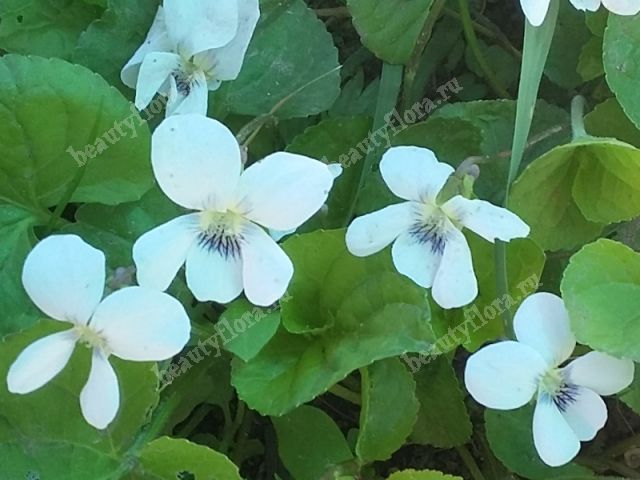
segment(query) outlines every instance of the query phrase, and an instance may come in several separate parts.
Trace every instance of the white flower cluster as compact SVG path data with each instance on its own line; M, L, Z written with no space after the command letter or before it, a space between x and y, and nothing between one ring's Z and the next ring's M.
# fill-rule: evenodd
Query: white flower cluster
M627 16L635 15L640 12L640 2L637 0L570 0L571 4L578 10L596 12L602 5L611 12L618 15ZM542 25L548 13L551 2L559 0L520 0L522 8L526 17L530 24L536 27Z
M23 285L32 300L48 318L70 323L73 327L30 344L11 365L7 380L9 391L23 395L42 387L65 367L79 341L93 350L90 376L79 397L85 420L98 429L106 428L115 418L119 405L118 379L108 359L112 355L130 361L161 361L180 353L189 340L191 323L182 305L164 292L185 264L187 285L197 300L228 303L243 293L254 305L268 306L282 298L293 276L294 265L269 232L293 232L324 206L340 168L300 155L278 151L244 169L242 147L224 124L206 117L208 92L237 77L259 17L258 0L163 0L147 38L122 71L122 81L136 89L136 106L143 109L157 93L167 97L167 116L152 136L151 162L158 185L170 200L190 211L142 235L132 248L139 286L124 288L104 297L105 255L71 234L48 237L33 249L24 264ZM374 254L392 244L391 255L397 270L423 288L430 288L433 299L445 309L467 306L479 295L470 248L462 231L465 227L490 242L527 237L530 228L514 213L481 200L464 197L452 167L438 161L431 150L415 147L394 147L385 152L379 170L390 191L403 201L355 219L346 232L346 245L351 254L362 257ZM562 300L549 294L534 294L522 304L515 318L516 341L503 342L483 348L468 360L466 385L474 398L490 408L509 409L523 406L537 393L538 399L534 421L534 441L543 460L552 466L568 462L577 452L581 442L593 438L606 419L606 408L599 395L613 394L631 383L634 363L592 352L562 368L575 346ZM532 23L542 22L548 1L521 0ZM605 0L607 7L631 12L627 0ZM572 0L575 5L593 9L599 1Z

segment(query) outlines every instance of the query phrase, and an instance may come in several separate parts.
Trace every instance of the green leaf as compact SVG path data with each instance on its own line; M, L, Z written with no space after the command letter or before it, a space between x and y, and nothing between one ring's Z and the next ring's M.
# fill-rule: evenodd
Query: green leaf
M236 358L233 363L232 382L241 398L252 408L267 415L281 415L322 394L353 371L376 361L408 352L425 351L430 347L433 337L429 323L429 308L425 292L408 279L396 272L387 249L378 255L362 259L351 255L344 244L344 230L322 231L296 236L285 242L284 248L296 266L293 283L308 276L323 264L330 265L322 283L309 282L305 290L303 282L296 291L290 290L291 299L282 306L283 324L298 322L286 318L293 312L305 310L304 303L315 295L317 304L315 314L319 319L317 325L328 326L310 334L294 335L282 328L256 357L246 363Z
M401 361L395 358L389 358L375 363L361 371L362 385L362 407L360 415L360 430L356 447L356 454L363 463L368 463L378 460L386 460L396 451L400 449L411 432L416 421L419 404L415 394L416 383Z
M589 113L585 117L585 126L589 134L596 136L614 138L640 148L640 131L631 121L626 115L618 102L615 98L611 98L598 105Z
M0 456L3 460L3 474L11 478L26 478L26 469L37 469L44 479L49 474L55 478L71 478L81 480L88 478L105 479L110 478L121 456L131 444L137 431L147 420L148 411L157 404L157 380L150 363L127 362L111 356L110 360L116 372L120 389L120 406L116 419L105 431L99 431L87 424L80 412L79 394L89 374L90 352L79 344L69 362L62 372L41 389L26 395L11 394L4 388L0 390L0 401L3 407L0 413ZM69 324L50 320L44 321L25 331L6 338L0 347L0 378L5 379L10 365L27 345L49 334L71 328ZM53 472L61 471L61 465L75 465L73 470L56 477ZM51 414L53 406L65 414ZM15 474L7 474L6 467L15 469ZM68 458L69 462L60 462L59 458Z
M566 89L574 89L585 81L578 73L579 62L583 47L591 39L591 34L585 22L585 14L567 2L561 1L558 19L545 70L545 75L556 84Z
M606 352L615 356L640 360L640 353L635 340L640 333L640 255L624 245L607 239L603 239L586 246L573 256L565 272L561 286L561 290L571 319L572 329L580 343L588 345L595 350Z
M455 476L444 474L444 473L432 470L423 470L419 471L411 469L409 470L405 470L393 473L387 480L463 480L462 477Z
M529 405L519 409L510 411L485 410L486 435L492 451L503 464L513 472L523 477L536 480L579 478L590 478L594 475L587 469L581 466L573 464L553 468L544 464L537 454L533 441L532 427L533 407Z
M80 37L78 43L73 52L73 62L83 65L98 73L112 85L124 88L120 78L120 71L133 54L143 42L155 16L158 6L158 0L138 0L134 2L127 0L109 0L109 6L100 19L94 21Z
M353 456L342 433L331 417L321 410L310 406L301 406L285 416L271 418L278 438L278 451L283 463L287 469L296 480L319 480L326 473L341 463L351 460Z
M604 75L603 52L602 53L603 46L602 39L598 37L591 37L588 41L582 48L577 68L578 72L584 81L589 81L600 77Z
M224 455L204 446L195 444L183 439L177 439L166 437L161 437L146 445L139 455L140 465L139 470L140 480L175 480L181 478L188 478L188 474L199 480L242 480L237 467Z
M409 60L421 33L430 11L433 0L346 0L353 19L353 23L361 38L363 44L385 62L395 64L406 64Z
M640 149L613 139L585 138L552 150L532 163L514 184L511 206L512 210L521 216L531 227L531 236L546 250L569 249L580 245L596 237L606 224L628 220L640 215Z
M69 59L80 35L95 18L100 15L100 9L86 3L81 0L3 0L0 4L0 48L8 52Z
M2 314L0 321L0 336L31 326L38 318L40 314L24 291L21 278L24 260L35 241L32 228L39 223L37 218L26 211L11 205L0 204L0 285L2 285L3 292L0 298L0 310Z
M287 2L273 2L272 7L264 10L248 50L241 73L236 80L223 84L218 100L234 113L257 116L269 113L274 110L277 117L283 119L309 116L328 110L340 93L340 79L337 49L324 25L306 5L302 0L292 0ZM291 40L296 38L304 39L304 43Z
M131 202L117 206L110 206L95 204L86 204L80 207L76 213L76 222L64 228L65 233L74 233L82 237L89 243L105 252L107 259L107 264L113 269L133 265L132 248L135 241L144 233L184 213L182 209L171 202L158 188L154 187L137 202Z
M624 391L617 396L637 414L640 415L640 376L636 375L634 379L632 384ZM635 366L638 368L638 365Z
M255 357L276 333L281 321L280 311L255 307L243 298L232 302L221 316L218 323L218 327L230 326L226 329L235 333L223 347L244 361L248 361ZM281 299L281 303L285 300Z
M289 152L302 154L315 158L321 159L326 163L339 163L344 167L342 175L336 179L327 203L328 211L305 225L305 230L340 228L346 225L350 219L350 206L353 202L356 189L362 169L363 161L352 162L351 157L355 155L361 155L369 146L371 141L369 135L372 121L366 117L346 118L329 119L307 129L301 135L297 136L287 148Z
M418 416L411 438L412 443L435 446L439 448L449 448L467 443L471 436L472 426L464 401L464 397L455 373L446 357L442 356L413 372L417 387L416 392L420 405Z
M637 88L640 77L640 14L633 16L610 15L604 38L604 63L607 81L611 89L615 94L623 109L636 126L640 127L640 98L637 94Z
M3 107L0 111L0 123L3 127L0 137L0 150L4 151L0 173L0 201L15 204L30 210L40 211L57 204L72 181L82 175L79 185L71 197L71 202L98 202L112 205L139 199L151 187L153 180L149 159L150 138L147 126L137 114L132 113L131 106L119 92L108 85L102 78L86 69L60 60L8 55L0 59L0 95L3 100Z

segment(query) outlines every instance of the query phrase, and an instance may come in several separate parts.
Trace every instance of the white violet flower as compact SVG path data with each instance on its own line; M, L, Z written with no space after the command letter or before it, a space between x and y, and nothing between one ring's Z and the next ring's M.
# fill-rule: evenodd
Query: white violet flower
M140 285L166 290L185 261L187 285L199 301L230 302L244 292L254 305L266 306L272 304L284 294L293 274L293 265L285 253L262 227L277 231L289 231L300 226L322 207L334 182L334 168L316 160L300 155L282 152L272 154L243 171L241 148L233 134L221 122L198 115L180 115L166 119L155 131L152 138L152 167L161 189L176 204L196 212L179 217L144 234L134 245L133 254Z
M579 10L596 12L602 5L611 12L618 15L629 16L634 15L640 12L640 2L637 0L570 0L573 6ZM542 25L547 15L552 0L520 0L522 8L526 17L530 24L536 27Z
M121 73L123 84L136 89L135 106L141 110L147 107L157 92L168 98L166 114L195 113L207 115L208 91L218 89L222 81L234 80L239 75L248 46L260 15L259 0L164 0L164 5L159 8L153 24L143 44L124 67Z
M404 146L388 149L380 163L380 171L385 182L392 192L407 202L395 204L355 219L347 229L346 240L349 251L357 256L366 256L376 253L392 243L392 257L397 270L424 288L432 288L432 297L442 308L454 308L463 306L474 300L478 292L470 249L461 229L465 226L490 242L500 239L504 241L527 236L530 229L520 218L511 212L482 200L471 200L458 195L441 203L439 195L454 170L450 165L438 162L433 152L424 148Z
M567 366L561 366L572 354L577 342L570 329L569 316L562 299L550 293L536 293L527 298L517 310L514 320L514 328L517 341L504 341L487 346L474 353L467 362L465 373L466 387L475 400L490 408L502 410L516 409L526 404L536 395L537 401L533 418L533 436L535 447L542 460L549 466L561 466L571 461L579 451L581 441L591 441L606 422L608 410L600 395L612 395L629 386L634 377L634 363L630 360L621 360L602 353L593 351L572 361Z
M10 367L7 378L8 390L13 393L26 394L42 387L60 373L69 361L77 343L84 343L92 349L92 363L88 380L80 394L80 404L83 415L87 422L98 429L105 429L115 417L119 408L119 386L116 374L108 359L110 355L133 361L159 361L171 358L182 350L190 337L190 321L182 305L169 295L142 287L130 287L119 290L102 299L105 285L105 257L103 253L87 244L76 235L57 235L43 240L30 253L25 261L22 278L24 288L37 307L51 319L71 323L73 327L38 340L26 347Z

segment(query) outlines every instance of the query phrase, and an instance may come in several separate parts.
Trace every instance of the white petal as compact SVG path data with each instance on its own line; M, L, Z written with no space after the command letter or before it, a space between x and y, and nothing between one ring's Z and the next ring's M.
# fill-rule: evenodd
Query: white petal
M152 164L155 176L161 188L168 197L176 203L186 208L197 210L213 209L222 211L226 209L239 180L241 169L241 157L240 148L233 134L221 122L199 115L177 115L165 119L155 131L152 138Z
M229 43L222 47L207 51L205 54L212 57L214 65L214 74L216 79L225 81L237 78L241 70L246 52L260 15L258 0L241 0L238 2L239 12L239 17L238 30L234 38Z
M280 247L266 232L256 225L250 224L245 228L245 242L242 247L243 273L243 279L245 294L248 300L255 305L262 306L271 305L283 296L293 275L293 266L290 259Z
M101 251L94 248L75 235L56 235L47 238L39 243L28 255L23 268L22 281L26 291L38 308L53 319L78 323L86 323L89 319L103 296L105 281L105 256Z
M178 47L179 51L186 59L198 53L206 50L223 46L230 42L236 34L238 27L238 0L164 0L164 6L167 29L170 37Z
M532 399L538 387L537 377L547 369L546 363L535 350L525 345L512 341L504 341L481 348L469 357L465 370L465 382L467 389L475 400L486 407L503 410L509 410L521 407Z
M13 393L24 394L37 390L56 376L67 364L73 352L77 338L72 329L47 336L32 343L24 349L10 367L7 377L8 390Z
M607 408L604 402L600 396L591 390L583 387L577 387L571 392L572 398L563 408L561 412L566 421L572 429L580 441L589 441L593 439L601 428L605 425L607 418Z
M146 108L153 99L156 94L166 85L173 72L184 68L181 58L178 54L163 52L153 52L146 55L140 67L136 89L135 107L141 110Z
M217 250L210 250L206 246L196 245L189 252L187 259L186 270L187 285L196 298L200 302L211 301L222 303L227 303L238 297L243 290L242 273L242 262L239 256L230 256L223 257Z
M627 16L631 15L635 15L640 12L640 3L636 0L602 0L602 2L608 10L615 14Z
M189 251L196 241L199 233L199 222L200 214L189 214L170 221L142 235L135 243L133 247L133 257L137 271L137 278L139 285L163 291L168 288L186 259Z
M471 254L467 241L462 232L449 223L446 232L444 252L433 283L432 292L433 299L442 307L446 309L461 307L470 303L477 297L478 291L477 281L474 272Z
M110 295L100 304L93 317L91 325L96 331L101 332L106 340L111 353L125 360L142 361L158 361L170 358L181 351L190 338L190 321L182 305L174 298L164 293L142 287L129 287L117 291Z
M168 36L165 24L163 7L159 6L153 23L143 44L142 44L123 68L121 72L121 79L124 84L131 88L135 88L137 83L140 67L146 55L153 52L168 52L172 51L173 47Z
M529 234L530 228L518 216L506 209L493 205L487 201L474 199L470 200L458 195L454 197L442 205L442 209L449 217L492 243L497 239L507 242L515 238L524 238Z
M631 360L625 359L619 359L603 353L594 351L586 354L571 362L564 370L565 374L568 378L570 383L588 388L600 395L612 395L617 393L628 387L632 383L634 376L634 364Z
M80 403L82 412L85 419L89 424L98 429L105 429L114 419L118 411L120 402L118 380L114 370L102 352L94 350L92 357L92 364L90 374L87 382L83 388L80 395Z
M394 265L400 273L408 277L421 286L425 288L431 288L438 268L442 258L442 254L432 248L431 244L419 241L413 234L407 232L400 235L393 245L392 250L392 254Z
M380 171L385 182L393 193L400 198L413 201L434 203L438 194L454 170L450 165L438 162L434 153L429 149L412 146L391 147L384 155L380 163Z
M514 329L517 340L527 344L535 349L551 364L555 366L559 365L569 358L575 348L576 340L570 329L569 316L562 299L554 294L544 292L540 292L527 297L518 309L514 317Z
M544 21L547 15L549 8L551 0L520 0L522 8L526 17L530 24L536 27L540 26Z
M329 170L334 179L334 180L338 178L342 175L343 171L343 166L339 163L333 163L326 165Z
M419 219L419 206L411 201L398 204L391 205L380 210L354 219L348 228L346 235L346 243L349 251L354 255L361 257L373 254L383 249L396 239L401 234L409 230L412 225Z
M278 242L284 238L285 237L294 233L298 229L279 230L269 229L269 234L274 240L274 241Z
M166 109L166 116L185 114L197 114L206 116L208 105L208 86L206 78L202 71L196 71L190 81L189 93L185 96L181 94L177 87L176 81L174 77L170 77L170 91Z
M326 201L334 179L325 163L303 156L284 152L277 152L250 166L241 176L238 197L238 208L247 218L268 228L279 230L286 230L298 227L319 210Z
M580 449L580 442L573 430L565 420L557 407L550 397L544 395L540 395L534 412L533 423L533 429L534 443L537 451L543 462L550 466L555 467L569 463L578 453Z
M598 10L601 4L601 0L570 0L573 6L577 9L583 11L590 11L594 12Z

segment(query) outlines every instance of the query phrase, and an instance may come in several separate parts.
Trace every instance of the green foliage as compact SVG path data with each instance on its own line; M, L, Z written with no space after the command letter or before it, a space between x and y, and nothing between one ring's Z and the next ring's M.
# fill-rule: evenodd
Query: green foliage
M434 0L421 0L417 1L403 0L348 0L348 6L353 18L354 25L361 37L362 43L384 61L395 64L399 63L406 64L410 58L416 43L419 39Z
M555 250L575 248L599 235L605 225L631 219L640 214L640 177L636 178L640 169L640 149L613 139L584 138L552 150L532 163L514 184L511 207L532 227L531 235L544 249ZM531 202L535 197L539 201Z
M244 66L237 80L227 83L221 90L221 97L225 107L234 113L256 116L271 113L282 119L304 117L326 111L338 96L340 77L337 50L324 26L302 0L270 3L271 8L263 9L262 17L245 58ZM305 42L291 41L303 38Z
M277 434L279 453L286 468L296 480L317 480L330 471L336 471L339 464L351 460L353 456L343 435L329 415L317 408L306 406L302 406L282 417L273 417L272 420Z
M579 341L599 351L603 351L615 356L640 360L640 353L635 340L640 295L640 255L622 244L610 240L603 239L586 246L573 256L565 272L561 288L569 312L574 333ZM592 276L587 272L599 272Z

